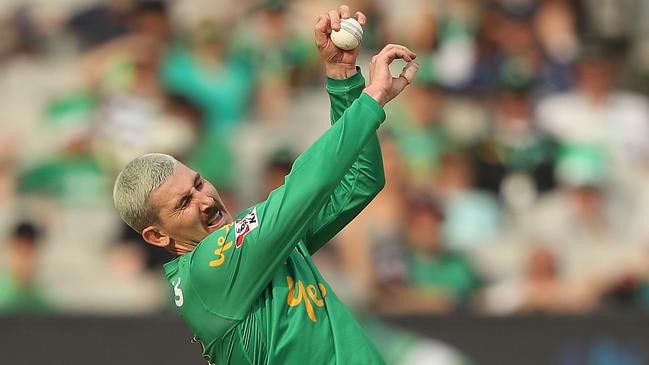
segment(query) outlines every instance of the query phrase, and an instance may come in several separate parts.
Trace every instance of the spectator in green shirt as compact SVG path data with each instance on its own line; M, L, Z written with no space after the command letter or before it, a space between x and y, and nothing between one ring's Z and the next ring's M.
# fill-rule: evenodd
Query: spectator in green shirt
M9 251L7 256L8 260L5 272L0 272L0 312L18 313L40 313L52 311L52 306L43 294L36 284L37 262L40 232L32 223L24 222L17 225L10 236L7 248Z
M392 276L378 275L385 289L378 300L379 311L393 313L442 313L457 309L468 302L480 282L472 265L467 258L460 254L449 250L443 246L441 228L444 221L444 214L436 201L425 193L415 192L407 195L407 208L404 216L402 240L405 246L393 246L391 254L381 253L382 247L377 254L379 261L389 260L393 263L378 262L376 267L383 268L389 267L401 269L392 270Z

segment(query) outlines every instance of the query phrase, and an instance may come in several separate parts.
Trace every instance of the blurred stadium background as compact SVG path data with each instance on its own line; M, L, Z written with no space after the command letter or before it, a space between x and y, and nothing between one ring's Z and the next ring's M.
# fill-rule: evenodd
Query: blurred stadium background
M367 78L369 58L387 43L403 43L415 51L422 67L417 79L402 97L386 107L387 121L380 130L388 185L375 201L315 259L340 297L355 310L390 364L551 364L626 365L649 364L649 108L649 0L349 0L345 3L368 16L360 63ZM111 188L115 175L130 158L151 151L172 153L212 181L235 212L259 200L282 180L294 157L329 126L324 73L313 43L312 26L318 14L341 4L333 1L281 0L171 0L167 2L126 0L1 0L0 15L0 364L204 364L199 348L170 305L160 266L170 257L148 247L119 220L111 205Z

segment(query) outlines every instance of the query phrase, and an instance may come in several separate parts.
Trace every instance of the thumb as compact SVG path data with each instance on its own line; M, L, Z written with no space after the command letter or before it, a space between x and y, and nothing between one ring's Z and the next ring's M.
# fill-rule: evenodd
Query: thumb
M399 77L394 79L393 85L396 90L400 92L408 85L413 81L419 69L419 64L413 61L411 61L404 67Z

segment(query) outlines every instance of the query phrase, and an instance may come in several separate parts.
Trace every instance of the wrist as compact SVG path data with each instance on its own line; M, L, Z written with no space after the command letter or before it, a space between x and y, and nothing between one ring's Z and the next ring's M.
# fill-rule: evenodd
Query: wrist
M375 88L370 85L370 86L367 87L362 91L372 98L379 104L384 107L387 102L387 93L379 88Z
M350 77L356 74L357 70L356 66L347 64L339 64L325 63L325 69L327 77L334 79L345 79Z

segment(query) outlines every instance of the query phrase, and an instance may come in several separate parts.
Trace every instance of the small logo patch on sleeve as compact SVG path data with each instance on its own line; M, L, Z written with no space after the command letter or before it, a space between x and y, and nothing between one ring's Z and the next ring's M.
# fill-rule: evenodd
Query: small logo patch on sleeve
M235 226L236 248L240 247L243 243L244 237L251 231L258 227L259 223L258 218L256 212L256 207L252 211L247 214L242 218L235 221Z

